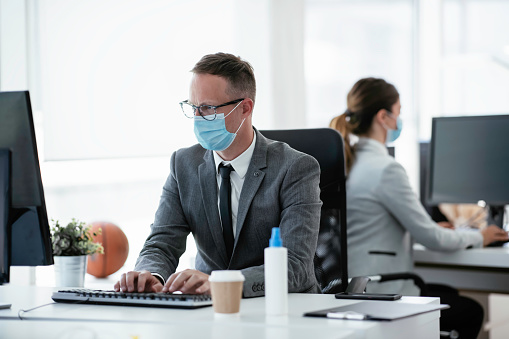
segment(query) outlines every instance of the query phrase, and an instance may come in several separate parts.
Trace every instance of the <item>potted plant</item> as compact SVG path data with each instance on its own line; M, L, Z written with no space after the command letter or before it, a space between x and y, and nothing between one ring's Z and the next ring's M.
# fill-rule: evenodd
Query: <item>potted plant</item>
M56 286L61 287L83 287L87 261L87 255L97 253L105 253L101 243L95 243L92 238L97 234L91 231L92 226L73 218L66 226L61 226L58 220L51 220L54 224L51 228L53 253L55 265L55 270ZM99 228L98 232L102 231Z

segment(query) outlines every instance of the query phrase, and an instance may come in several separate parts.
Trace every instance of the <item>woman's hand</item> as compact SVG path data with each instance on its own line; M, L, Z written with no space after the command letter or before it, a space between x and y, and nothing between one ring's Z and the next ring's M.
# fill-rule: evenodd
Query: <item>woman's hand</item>
M499 241L508 241L509 239L508 233L495 225L488 225L490 226L484 228L480 231L483 236L483 245L486 246L494 242Z

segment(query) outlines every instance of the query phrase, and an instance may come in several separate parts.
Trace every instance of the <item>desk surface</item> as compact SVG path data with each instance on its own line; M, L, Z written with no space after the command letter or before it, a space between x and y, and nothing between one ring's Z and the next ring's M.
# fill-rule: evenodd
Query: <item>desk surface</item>
M469 267L476 267L490 269L500 268L505 269L509 268L509 247L492 247L471 249L448 252L441 252L429 250L417 243L414 247L414 259L416 263L423 264L445 265L449 265Z
M322 318L311 318L301 316L306 312L355 303L360 301L348 300L337 300L331 295L289 294L289 315L282 317L266 317L264 313L265 298L243 299L241 303L241 313L238 318L228 319L219 319L215 317L211 307L193 310L186 310L151 308L52 303L51 294L56 289L40 287L14 286L0 286L0 301L12 303L11 309L0 310L0 332L10 334L6 337L21 338L25 337L54 338L57 330L64 334L74 331L81 331L91 337L98 332L112 334L121 338L149 338L168 333L176 333L175 337L181 337L185 333L187 338L279 338L309 338L315 336L318 331L321 338L406 338L410 332L413 338L438 338L439 328L439 311L427 313L391 322L343 320L333 320ZM395 303L439 303L437 298L406 297ZM18 314L25 320L20 330ZM46 304L50 304L27 312L19 312Z
M185 327L175 324L149 323L125 323L121 325L104 322L62 321L58 322L34 320L26 321L21 325L19 320L0 320L0 332L5 339L118 339L154 339L173 338L222 339L233 338L237 339L246 338L258 339L262 338L273 339L314 338L317 333L317 328L311 327L302 327L261 326L250 324L212 323L200 324L199 326ZM320 338L330 338L339 339L358 338L353 330L347 330L336 328L325 328L319 329Z
M469 290L487 292L492 292L509 293L509 247L485 248L462 250L451 252L442 252L432 251L419 244L415 244L414 249L415 272L421 276L426 282L447 284L463 290Z

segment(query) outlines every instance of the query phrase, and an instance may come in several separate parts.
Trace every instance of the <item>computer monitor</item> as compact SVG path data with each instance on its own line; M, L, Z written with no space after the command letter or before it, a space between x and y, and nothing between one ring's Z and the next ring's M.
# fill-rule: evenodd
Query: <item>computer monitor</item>
M447 117L433 118L432 125L432 136L430 144L430 157L427 190L427 203L433 205L441 203L477 203L483 200L489 207L489 223L503 227L505 205L509 203L509 115L497 115L493 116L481 116Z
M18 92L0 92L0 149L10 149L12 162L11 167L11 206L9 210L9 225L11 229L11 266L30 266L49 265L53 264L51 237L46 208L40 171L30 99L28 91Z

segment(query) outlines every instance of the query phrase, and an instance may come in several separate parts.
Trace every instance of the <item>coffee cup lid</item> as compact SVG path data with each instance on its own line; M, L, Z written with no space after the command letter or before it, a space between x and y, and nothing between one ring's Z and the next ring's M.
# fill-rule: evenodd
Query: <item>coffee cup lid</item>
M244 276L240 270L215 270L217 271L212 271L210 277L209 276L209 281L214 282L219 282L240 281L245 281L245 277Z

